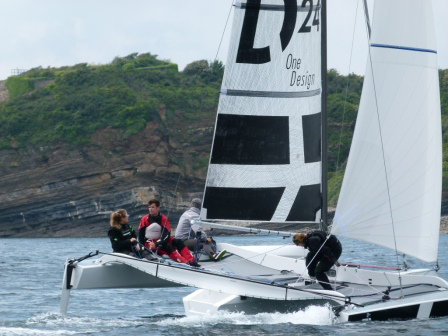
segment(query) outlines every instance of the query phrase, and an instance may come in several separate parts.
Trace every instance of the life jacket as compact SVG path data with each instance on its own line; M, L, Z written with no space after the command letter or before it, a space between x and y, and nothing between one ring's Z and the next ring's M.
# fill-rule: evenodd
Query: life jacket
M145 238L149 240L157 240L161 238L161 233L162 227L156 222L154 222L147 227L146 226L145 234Z

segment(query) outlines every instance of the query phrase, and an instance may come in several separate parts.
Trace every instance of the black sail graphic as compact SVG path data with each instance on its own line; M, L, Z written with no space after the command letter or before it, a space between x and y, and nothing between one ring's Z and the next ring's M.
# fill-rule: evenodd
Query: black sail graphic
M236 5L231 41L222 87L201 216L203 220L212 219L222 220L319 222L322 204L321 189L322 166L321 161L321 49L320 8L316 6L317 1L309 1L302 7L296 0L272 1L249 0L245 3Z

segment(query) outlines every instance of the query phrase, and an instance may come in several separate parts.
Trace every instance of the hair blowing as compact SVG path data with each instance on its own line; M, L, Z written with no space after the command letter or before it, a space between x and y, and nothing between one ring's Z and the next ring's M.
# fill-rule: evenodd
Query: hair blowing
M121 219L126 217L127 215L127 214L126 210L122 209L118 209L120 210L115 211L111 214L110 221L110 226L119 229L121 229L122 226L120 222L121 222Z
M305 239L306 239L307 235L303 233L298 233L293 236L293 242L296 246L297 245L300 243L304 243Z

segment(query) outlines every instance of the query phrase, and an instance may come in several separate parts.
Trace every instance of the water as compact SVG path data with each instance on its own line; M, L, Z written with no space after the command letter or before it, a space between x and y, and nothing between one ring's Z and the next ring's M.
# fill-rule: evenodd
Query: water
M112 335L135 334L168 335L250 335L267 334L272 335L297 334L344 335L357 334L382 335L400 334L421 335L447 334L448 326L448 318L421 320L382 322L363 322L340 324L335 324L330 310L325 307L311 307L305 310L289 314L260 314L252 316L239 313L222 313L218 315L202 317L185 317L181 298L195 290L190 288L147 289L83 290L72 290L67 316L58 315L64 261L68 258L80 257L92 251L98 250L106 252L111 251L108 238L85 238L81 239L59 238L48 239L0 239L0 252L2 256L0 263L0 335ZM341 260L345 261L392 266L396 266L396 257L394 252L346 239L343 242L344 250ZM268 236L240 237L219 237L219 242L259 245L271 244L282 245L290 242L281 238ZM439 273L442 278L448 279L448 235L440 235L439 253L441 269ZM409 263L414 268L431 266L410 258Z

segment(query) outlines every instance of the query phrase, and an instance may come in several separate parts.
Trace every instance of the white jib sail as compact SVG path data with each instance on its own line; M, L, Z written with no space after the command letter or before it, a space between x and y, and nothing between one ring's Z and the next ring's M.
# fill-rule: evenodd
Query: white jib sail
M440 218L442 172L441 119L437 56L431 1L427 0L376 0L373 19L373 29L370 45L370 52L358 116L348 162L338 203L332 233L384 246L428 262L437 260Z
M293 1L273 1L249 0L244 3L236 3L231 41L220 98L214 138L204 197L202 219L213 219L255 221L289 221L320 222L321 203L321 75L320 0L305 1L303 7Z

